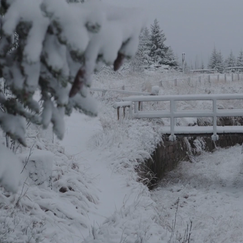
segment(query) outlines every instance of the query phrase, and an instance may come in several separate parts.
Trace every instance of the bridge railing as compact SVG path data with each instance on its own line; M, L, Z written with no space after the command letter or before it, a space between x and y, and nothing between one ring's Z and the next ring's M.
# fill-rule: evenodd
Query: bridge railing
M170 140L176 140L176 134L197 134L212 133L212 138L215 142L218 138L218 133L243 133L243 126L217 126L217 117L228 117L243 116L243 109L222 109L218 108L218 101L229 100L243 100L243 94L207 94L205 95L178 95L156 96L131 96L122 99L125 101L130 101L132 104L129 109L129 113L131 118L170 118L170 125L169 129L165 129L166 133L170 133ZM176 118L187 118L192 117L196 118L201 117L212 117L213 121L213 125L204 127L200 126L196 126L184 127L176 126ZM212 101L212 110L178 110L178 102L183 101ZM166 101L170 103L169 110L161 110L145 111L141 110L143 102L158 102L161 101Z

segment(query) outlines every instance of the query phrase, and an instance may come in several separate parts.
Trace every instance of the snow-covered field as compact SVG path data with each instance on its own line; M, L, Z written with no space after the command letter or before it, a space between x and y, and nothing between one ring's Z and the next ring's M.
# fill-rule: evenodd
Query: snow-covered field
M169 173L155 190L150 192L142 182L135 170L140 163L150 156L156 145L161 139L161 125L160 121L142 120L126 120L117 121L116 114L113 104L124 95L113 92L105 91L93 93L99 101L99 117L92 118L74 112L71 117L66 117L66 133L63 141L53 140L51 130L42 131L34 127L29 126L27 137L29 149L17 148L17 154L25 166L21 175L22 182L16 195L10 195L1 188L0 199L0 242L46 242L67 243L71 242L100 243L118 243L203 242L243 242L243 198L242 194L243 180L243 164L240 146L224 149L219 149L213 153L203 153L190 162L184 160L177 169ZM242 77L237 81L230 81L231 75L225 83L223 76L217 81L217 75L212 75L209 82L207 75L202 75L199 82L199 75L184 75L174 72L165 73L148 71L140 74L135 74L125 70L114 73L105 68L99 75L95 75L93 87L108 89L123 89L133 91L151 91L152 86L159 85L161 94L233 93L242 92Z

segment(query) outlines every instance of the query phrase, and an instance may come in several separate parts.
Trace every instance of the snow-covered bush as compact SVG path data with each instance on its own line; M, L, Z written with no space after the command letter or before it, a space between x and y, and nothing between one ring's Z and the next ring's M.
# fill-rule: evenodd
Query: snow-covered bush
M31 180L28 181L29 184L31 184L49 186L51 180L53 167L53 153L46 151L40 150L36 150L34 153L27 156L23 153L21 156L23 164L24 164L24 170L25 172Z
M86 229L90 227L93 223L89 218L89 212L99 203L98 190L92 181L92 177L84 164L73 157L64 153L60 150L60 146L47 141L43 142L40 138L36 138L37 142L32 139L32 143L37 144L32 147L30 154L24 147L25 153L17 154L24 163L24 169L22 174L12 174L6 173L8 177L7 183L15 182L21 175L19 189L16 194L12 195L4 190L0 185L0 242L28 242L32 243L45 242L80 242L80 237ZM16 170L16 164L11 163L9 153L8 158L6 165L9 170ZM3 146L0 149L0 172L2 163L3 153L2 148L10 153L13 153ZM16 155L12 155L15 160L16 160Z
M151 90L151 94L154 95L159 95L159 93L160 87L158 86L152 86Z
M24 130L21 121L22 117L35 124L42 125L44 129L52 122L53 130L58 138L62 139L64 135L64 128L63 115L71 113L73 108L78 109L91 116L97 116L97 107L88 90L91 85L91 75L101 61L114 66L114 70L118 70L124 58L129 58L136 53L138 44L139 34L143 26L143 18L141 14L133 10L123 9L123 10L107 6L98 1L87 2L83 1L47 0L2 0L1 5L1 31L0 54L0 77L4 78L5 86L10 92L9 97L0 92L0 126L10 136L25 145ZM17 32L18 38L18 44L16 49L13 48L13 37ZM33 96L40 89L40 102ZM13 120L11 128L7 125L9 120Z

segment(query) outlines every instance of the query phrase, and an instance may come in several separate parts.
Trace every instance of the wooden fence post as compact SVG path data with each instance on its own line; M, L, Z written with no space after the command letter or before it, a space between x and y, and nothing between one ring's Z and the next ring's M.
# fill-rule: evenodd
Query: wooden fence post
M232 72L231 76L231 80L234 81L234 77Z
M225 82L227 82L227 77L225 72L224 77Z

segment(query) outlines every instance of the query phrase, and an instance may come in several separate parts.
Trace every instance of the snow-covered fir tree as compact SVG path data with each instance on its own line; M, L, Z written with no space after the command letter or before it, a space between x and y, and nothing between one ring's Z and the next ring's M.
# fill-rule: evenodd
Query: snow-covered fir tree
M138 50L135 56L132 60L131 63L131 67L133 71L143 71L148 65L149 67L150 60L149 51L150 53L149 44L149 40L150 36L149 31L147 27L145 27L141 32L139 38L139 43Z
M226 58L225 63L225 68L235 67L236 65L236 59L232 51L231 51L229 56L230 57Z
M237 60L236 65L239 67L243 67L243 51L241 50L238 57L237 56Z
M223 73L225 68L224 63L224 61L221 51L218 51L217 56L218 61L216 66L216 70L218 70L218 72Z
M160 30L159 22L155 19L154 23L151 27L151 33L150 33L148 28L145 27L140 34L138 51L135 57L131 62L131 67L133 71L139 71L143 70L151 65L155 64L156 65L168 65L173 68L178 68L179 64L177 59L175 56L171 47L167 47L164 43L166 39L164 34L162 30Z
M164 61L163 59L163 64L168 65L173 68L177 68L179 67L178 60L177 60L171 47L168 47L167 52L166 50Z
M168 48L165 44L166 39L165 35L161 29L159 25L159 23L157 19L155 19L153 24L151 26L151 32L149 45L150 47L150 51L149 55L151 59L149 60L154 64L165 64L165 59Z
M222 55L220 51L217 51L215 47L214 48L209 61L208 66L209 69L214 69L218 71L219 72L223 72L224 70L224 63Z
M210 69L215 69L217 65L218 59L217 51L215 47L214 47L213 51L209 60L208 67Z
M1 0L1 13L5 18L1 18L0 67L0 75L3 79L10 95L6 96L0 91L0 125L3 131L14 139L25 145L25 120L35 124L42 125L44 129L52 122L53 130L60 140L64 135L64 123L63 118L65 114L71 114L73 109L77 109L91 116L96 116L98 111L96 103L89 91L92 82L90 78L98 63L103 62L107 64L113 64L115 71L120 67L124 58L134 56L137 50L139 35L143 26L143 17L139 11L108 7L101 2L74 1L58 0L43 0L37 1L29 0L21 1ZM15 32L19 36L17 49L10 52L13 45L13 37ZM34 96L37 90L40 94L40 102Z

